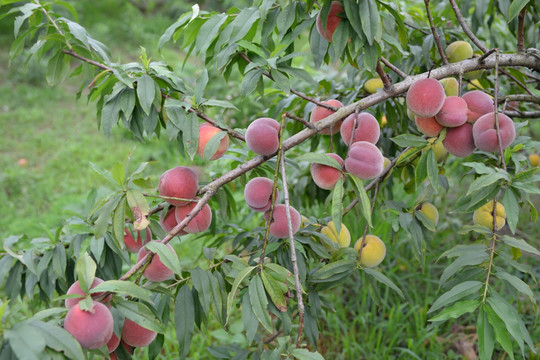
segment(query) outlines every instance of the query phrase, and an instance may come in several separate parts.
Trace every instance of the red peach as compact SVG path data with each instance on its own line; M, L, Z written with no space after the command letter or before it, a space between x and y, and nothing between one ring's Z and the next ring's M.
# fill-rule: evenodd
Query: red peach
M149 345L153 342L157 335L157 333L151 330L145 328L127 318L126 318L122 327L122 340L127 344L134 347L144 347Z
M69 288L66 295L76 294L81 295L81 297L65 299L65 306L69 309L76 305L80 301L85 297L84 293L81 288L79 281L75 281ZM94 280L90 288L91 289L104 282L103 280L97 277L94 277ZM96 298L102 295L102 292L99 292L91 294L92 298ZM108 296L102 301L106 303L111 300L112 296Z
M328 41L332 41L332 37L334 33L342 19L343 18L338 15L345 12L340 2L336 1L332 1L326 22L326 28L324 31L322 25L321 13L319 12L317 16L316 22L316 26L318 31L320 35Z
M271 203L271 199L273 188L274 182L268 178L262 177L257 177L250 180L246 185L244 189L244 195L246 202L249 207L255 211L260 212L264 212L270 209ZM276 188L276 200L280 192Z
M204 123L199 126L199 137L197 153L199 157L203 158L205 149L208 143L214 136L223 131L222 130L207 123ZM214 160L220 158L227 151L229 144L229 138L227 134L220 141L217 149L215 153L211 156L210 160Z
M361 141L353 144L350 148L344 162L346 171L354 175L363 180L375 178L379 176L384 169L384 158L381 152L376 146L369 142Z
M279 140L280 124L275 120L271 118L258 118L249 125L246 131L245 137L247 146L254 152L260 155L266 156L271 155L277 151L279 147Z
M310 116L310 122L315 123L333 114L333 111L321 106L316 106L312 112ZM324 135L334 134L338 132L340 128L342 121L337 121L331 128L327 128L320 131L320 134L326 134ZM323 104L335 107L336 108L342 107L344 105L339 100L333 99L328 100L320 102Z
M495 112L490 113L486 114L477 119L473 126L473 132L474 142L477 148L483 151L492 152L499 152L499 143L496 130L495 121ZM514 123L511 118L499 112L497 115L499 126L499 132L501 140L502 149L506 148L514 141L516 134Z
M316 185L323 189L330 190L334 188L337 182L342 176L342 172L339 170L330 166L325 165L317 163L313 163L310 168L311 175ZM343 159L338 155L334 153L328 153L326 154L338 161L339 165L343 165Z
M151 240L152 236L151 230L147 226L145 233L145 239L142 240L141 231L137 231L137 240L135 240L129 228L125 228L124 243L128 251L134 253L138 252L141 247L145 244Z
M431 137L437 136L442 130L444 127L438 123L435 117L424 118L416 116L415 117L415 123L419 131L428 136Z
M447 151L455 156L460 157L465 157L473 153L476 147L475 146L473 136L473 126L467 122L462 125L457 127L452 128L448 128L446 136L443 142L443 146Z
M113 318L109 309L102 303L94 301L91 310L81 310L78 303L69 310L64 321L64 329L70 333L81 345L85 349L96 349L106 345L109 341L113 333Z
M457 96L450 96L445 98L444 102L442 107L435 117L438 123L446 127L455 127L459 126L463 124L467 121L467 113L468 109L467 104L465 100Z
M208 229L211 223L212 219L212 213L210 208L208 204L205 204L202 208L188 224L184 229L185 232L190 233L195 233L202 232ZM197 203L192 202L187 205L175 208L175 217L178 224L185 219L189 212L195 207Z
M356 127L354 130L354 134L352 142L365 141L376 144L380 135L380 128L379 124L374 116L363 111L362 113L349 115L343 122L340 128L341 137L347 146L351 141L351 135L355 121L356 116Z
M286 206L283 204L279 204L274 207L272 219L269 230L271 235L280 238L288 238L289 234L288 225L286 215ZM291 206L289 206L291 218L292 231L294 235L300 228L302 219L299 213L296 209ZM267 211L264 216L267 221L269 217L269 211Z
M192 199L196 196L198 188L198 178L195 172L190 168L182 166L176 167L166 171L161 175L158 186L158 191L162 196L186 199ZM176 206L181 206L187 204L188 201L169 199L164 199L169 203Z
M408 91L406 97L407 108L415 115L419 117L426 118L433 117L439 112L443 105L445 97L444 89L440 82L432 78L423 78L425 79L420 79L413 82Z
M170 278L174 275L174 272L165 266L160 259L159 255L155 254L143 273L144 276L149 280L155 282L160 282L166 280ZM141 260L146 254L151 252L144 247L142 247L139 251L137 258L137 262ZM170 244L167 243L166 245L170 250L176 257L176 253Z
M476 90L465 93L461 97L466 101L468 108L467 116L469 122L474 123L479 117L483 115L494 111L494 105L493 101L490 96L482 91Z

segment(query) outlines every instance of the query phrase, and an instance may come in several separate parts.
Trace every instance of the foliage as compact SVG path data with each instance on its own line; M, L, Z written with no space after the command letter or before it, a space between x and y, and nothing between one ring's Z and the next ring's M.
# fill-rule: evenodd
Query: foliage
M428 308L429 321L437 324L472 314L476 320L479 358L488 359L501 348L512 359L536 348L524 320L525 310L536 314L536 298L530 285L536 282L533 268L520 260L521 254L538 257L540 252L517 232L521 213L528 212L533 223L538 216L532 197L539 194L537 169L529 166L525 153L539 144L523 134L500 155L478 151L464 162L448 159L438 162L432 145L444 141L444 132L433 141L421 136L408 119L403 95L414 79L427 76L422 72L439 79L485 69L479 83L497 98L526 90L538 104L538 91L515 86L537 80L530 69L540 71L538 50L514 51L516 41L538 49L538 4L523 1L467 4L460 11L469 15L473 33L498 50L482 59L470 59L448 66L437 50L464 35L452 11L452 1L434 6L371 0L343 0L344 15L330 42L321 37L315 25L317 12L325 18L330 8L329 0L319 6L310 1L277 2L262 0L243 8L231 7L222 12L208 12L195 5L165 30L157 47L172 46L203 62L195 81L181 73L185 63L177 67L154 60L144 47L137 62L117 63L107 46L93 37L79 23L78 14L70 3L58 0L49 3L2 0L3 17L14 15L14 39L9 53L12 61L23 54L47 63L45 78L53 86L71 76L83 79L77 95L96 103L98 126L108 138L118 125L125 127L138 141L161 136L175 143L186 162L194 159L199 139L198 125L201 120L217 126L234 138L234 153L222 159L221 173L199 190L200 198L191 215L209 201L216 215L209 233L201 235L212 239L212 246L202 249L208 267L186 266L182 258L171 257L163 244L149 246L175 274L174 280L156 284L140 278L147 258L136 264L124 248L124 228L149 226L156 237L167 243L188 224L185 220L167 234L158 223L163 207L153 179L143 175L148 164L132 165L130 159L107 170L92 164L92 169L110 183L110 193L89 195L90 210L74 215L46 238L7 237L3 241L4 256L0 259L0 278L6 299L0 309L5 318L1 358L85 358L90 354L107 354L106 348L87 352L59 325L67 310L56 305L76 279L87 291L95 276L107 280L94 290L113 293L112 307L117 328L125 317L160 334L147 350L151 359L159 355L168 325L174 326L181 359L188 357L194 333L213 321L230 330L232 319L241 318L247 342L212 346L207 349L214 358L257 359L321 359L318 328L332 306L324 301L324 294L357 276L372 288L373 299L377 299L382 285L407 300L407 290L395 275L361 265L360 254L349 247L338 249L320 230L320 223L332 219L338 232L346 216L353 217L361 239L370 233L408 238L407 249L421 267L425 265L427 251L434 251L426 241L437 225L416 209L418 205L436 196L450 200L452 211L470 214L490 200L501 201L506 210L507 231L499 232L478 226L462 226L458 234L474 241L444 250L439 259L446 263L439 280L440 295ZM316 134L350 114L367 108L387 121L378 145L392 162L379 177L367 184L348 173L329 194L308 184L307 164L320 163L336 168L337 163L322 155L323 149L344 153L347 146L336 139ZM290 239L269 238L267 228L244 207L238 189L252 176L273 176L276 181L281 173L281 193L307 216L300 232ZM277 156L256 156L243 145L245 129L253 116L280 119L283 131ZM307 123L318 98L339 98L346 106L313 126ZM10 302L21 296L39 305L39 311L22 320L10 311ZM359 83L377 73L385 84L384 90L369 96ZM502 110L517 118L537 114L529 103L508 112L505 104ZM463 187L449 183L446 170L462 174ZM401 182L408 197L395 197L390 188ZM522 133L529 124L524 120L516 126ZM394 73L385 75L383 63ZM122 350L117 358L131 357ZM494 71L504 67L507 75Z

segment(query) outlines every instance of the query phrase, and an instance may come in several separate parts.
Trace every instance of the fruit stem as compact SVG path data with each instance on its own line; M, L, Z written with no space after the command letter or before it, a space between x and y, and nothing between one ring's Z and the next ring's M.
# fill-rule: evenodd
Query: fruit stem
M504 170L507 171L507 169L504 156L504 152L502 146L502 142L499 125L498 112L498 73L499 53L499 49L496 49L495 54L494 82L494 109L495 125L501 160L502 165Z
M492 211L493 221L492 238L491 242L490 255L487 277L486 278L484 291L482 301L482 303L485 303L487 296L489 284L490 277L491 275L494 256L495 250L496 237L497 225L497 201L494 197L493 204L493 213Z

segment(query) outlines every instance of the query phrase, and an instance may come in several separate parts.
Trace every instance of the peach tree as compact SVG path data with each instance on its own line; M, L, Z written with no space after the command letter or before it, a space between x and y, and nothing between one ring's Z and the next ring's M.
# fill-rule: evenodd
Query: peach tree
M153 60L143 47L137 62L122 63L81 25L71 2L1 0L2 17L14 16L14 39L9 53L12 60L22 63L33 57L46 64L48 82L54 86L70 75L81 80L77 95L95 103L97 124L106 136L121 126L139 140L164 138L173 143L185 160L156 178L144 176L148 163L132 166L128 161L109 170L91 165L111 185L110 193L89 196L90 211L73 216L46 238L5 237L0 265L5 319L0 358L41 359L103 357L129 359L134 347L146 347L150 358L159 357L168 327L174 328L181 358L188 358L194 331L205 331L210 320L227 329L232 318L241 320L247 344L214 345L208 350L215 358L256 359L323 359L319 349L319 322L331 308L323 295L359 272L375 298L383 286L405 299L408 290L405 280L385 274L385 255L392 256L396 239L407 239L407 249L422 268L428 253L439 253L445 268L437 275L440 292L427 311L430 322L435 324L474 314L478 357L489 360L496 351L513 358L537 351L523 318L536 310L534 269L520 258L538 260L540 252L518 229L519 222L536 222L538 215L532 197L540 194L537 170L525 155L539 144L525 134L529 121L540 118L540 64L538 3L522 0L491 2L415 2L373 0L291 1L256 0L248 7L212 13L196 5L165 30L157 47L169 46L203 63L194 83L179 67ZM452 212L466 221L451 223L462 244L444 249L431 248L429 240L440 221L435 199L446 199ZM174 243L206 241L198 266L188 267L169 241ZM24 320L11 313L8 299L26 298L34 314ZM211 176L189 165L196 156L211 164ZM346 223L364 230L352 242ZM459 185L449 181L447 172L459 174ZM392 190L398 187L409 196L398 198Z

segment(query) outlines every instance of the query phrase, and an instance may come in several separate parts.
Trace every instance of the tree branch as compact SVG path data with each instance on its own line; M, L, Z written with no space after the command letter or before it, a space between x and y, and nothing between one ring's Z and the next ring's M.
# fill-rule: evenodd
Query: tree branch
M485 53L489 50L474 34L470 29L467 24L455 0L449 0L449 1L456 16L458 22L462 28L465 33L478 48L484 53Z
M443 62L445 65L449 64L448 60L440 42L440 38L434 25L434 24L430 9L430 0L424 0L426 11L427 16L429 21L431 30L438 50L441 58Z
M388 68L389 68L402 78L406 78L408 75L401 70L397 67L391 63L385 58L382 55L380 59Z
M392 83L387 75L384 70L381 64L381 60L377 61L376 70L383 83L384 87L385 92L386 91L389 89L390 89Z
M517 40L517 52L520 53L524 52L524 28L525 16L527 7L527 3L520 12L518 18Z

